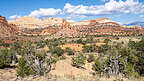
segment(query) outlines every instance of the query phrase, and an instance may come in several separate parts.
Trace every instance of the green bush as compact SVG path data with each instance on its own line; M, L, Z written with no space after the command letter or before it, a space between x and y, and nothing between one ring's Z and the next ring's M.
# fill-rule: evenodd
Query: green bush
M86 38L86 43L93 43L94 41L92 36Z
M4 43L0 44L0 46L9 47L11 45L8 43Z
M110 39L106 39L105 38L104 43L107 43L111 41Z
M65 54L64 56L63 54L61 57L60 55L60 60L65 60L66 58Z
M128 48L126 48L122 47L121 44L119 44L114 46L110 49L107 49L107 51L102 53L106 53L104 55L100 57L96 60L95 59L95 64L94 64L92 69L97 72L99 72L97 73L103 72L109 75L114 75L112 74L117 75L119 73L125 74L125 76L130 76L139 77L139 75L137 71L135 70L138 69L136 65L139 61L138 57L136 56L138 52L134 49ZM99 60L101 59L103 58L103 60Z
M89 62L93 62L95 59L94 55L92 54L91 53L88 57L87 61Z
M81 38L77 40L76 43L81 44L85 44L86 42Z
M94 64L92 66L92 70L94 70L94 71L99 73L103 72L102 64L99 62L99 59L96 59Z
M18 76L23 77L30 75L35 74L35 71L30 67L25 59L25 57L24 59L23 57L19 59L18 62L18 67L17 72Z
M68 55L74 55L74 51L70 48L68 46L65 50L65 53L66 51Z
M50 52L53 54L51 55L56 54L59 56L62 56L64 52L64 50L59 47L52 47L50 50Z
M96 52L97 50L97 46L95 45L85 45L81 48L83 48L82 51L85 52Z
M0 49L0 68L5 68L3 67L8 66L12 63L13 57L16 57L13 52L14 51L9 50L5 48L4 49Z
M81 54L77 54L79 55L75 57L72 57L72 64L73 66L80 67L85 64L86 60L86 58L83 54L79 53Z

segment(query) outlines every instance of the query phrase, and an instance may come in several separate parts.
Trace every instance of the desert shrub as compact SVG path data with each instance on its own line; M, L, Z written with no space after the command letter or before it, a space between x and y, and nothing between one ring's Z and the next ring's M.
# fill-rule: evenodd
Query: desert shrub
M113 75L117 75L119 73L125 74L127 76L132 76L137 77L139 76L138 72L136 72L135 68L138 61L139 61L137 55L136 57L137 51L135 49L127 48L122 47L119 43L118 45L114 46L110 49L109 49L105 52L104 56L100 57L96 60L94 65L93 66L93 70L99 73L102 72L103 72L109 75L109 76ZM102 59L101 61L100 59L104 58L102 63Z
M89 54L87 61L89 62L93 62L95 59L94 55L93 54Z
M107 43L111 41L110 39L106 39L105 38L104 43L108 44Z
M97 50L97 46L95 45L85 45L81 48L83 48L82 51L85 52L96 52Z
M44 48L45 45L47 45L43 42L45 41L40 41L36 43L37 47L40 48Z
M4 49L0 49L0 68L4 68L5 66L9 66L12 62L14 57L16 57L13 51L11 50L9 50L5 48Z
M70 48L68 46L65 50L65 53L66 51L68 55L74 55L75 52Z
M130 40L128 44L129 48L134 49L138 52L137 53L133 55L132 54L130 58L134 58L135 60L130 60L129 58L129 60L134 62L135 66L135 71L138 72L139 75L144 76L144 38L143 38L138 42L132 41ZM137 62L134 61L136 60ZM139 61L137 61L137 60L138 60Z
M103 71L103 66L101 62L100 63L100 59L96 59L93 65L92 66L92 70L98 73L104 72Z
M116 40L119 40L119 37L116 37Z
M76 43L81 44L85 44L86 42L81 38L77 40Z
M72 57L72 64L73 66L80 67L85 64L86 60L86 58L83 54L79 53L81 54L77 54L79 55L75 57Z
M138 61L135 66L135 70L142 76L144 76L144 53L139 53L137 54L138 60Z
M17 72L18 76L24 77L30 75L35 74L35 71L30 67L25 59L25 57L24 59L23 57L19 59L18 62L18 67Z
M128 45L130 48L135 48L135 43L136 45L135 41L129 40Z
M100 42L100 40L98 39L96 39L96 43Z
M48 47L58 47L56 46L61 45L65 43L65 41L62 42L60 39L48 39L50 40L46 40L45 43Z
M86 38L86 43L93 43L94 41L92 36Z
M109 48L110 50L110 46L106 44L104 45L98 46L98 50L97 48L98 53L102 53L108 50Z
M36 49L35 44L29 42L26 42L21 46L21 51L22 51L21 57L22 56L22 59L19 60L19 66L18 66L19 67L17 73L19 76L24 77L25 76L31 75L34 72L36 75L44 75L46 73L50 72L51 71L51 64L55 62L53 60L51 55L47 56L46 52L42 50L38 50ZM26 71L22 69L26 69L27 70L28 69L28 71ZM47 59L49 59L50 62L49 63ZM22 66L25 66L25 67L22 67ZM27 67L27 69L25 67Z
M80 44L84 41L80 38L80 40L79 38L76 42Z
M134 77L139 78L140 77L138 73L136 72L134 68L135 66L133 64L129 63L126 65L125 71L124 69L124 73L125 73L127 77Z
M50 52L53 54L51 55L56 54L59 56L62 56L64 52L64 50L59 47L52 47L50 50Z
M11 45L8 43L1 43L0 46L9 47Z
M59 59L61 60L65 60L66 58L65 54L64 56L63 54L62 57L61 55Z

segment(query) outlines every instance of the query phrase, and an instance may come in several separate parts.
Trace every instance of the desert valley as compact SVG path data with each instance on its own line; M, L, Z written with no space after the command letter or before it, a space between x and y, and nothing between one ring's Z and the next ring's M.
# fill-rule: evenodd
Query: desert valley
M23 17L12 20L6 20L5 16L0 16L0 81L143 81L144 69L144 37L143 39L144 33L144 28L138 25L130 26L122 25L118 23L107 18L102 18L80 21L78 22L74 21L70 21L65 19L48 17L43 19L39 19L34 17Z

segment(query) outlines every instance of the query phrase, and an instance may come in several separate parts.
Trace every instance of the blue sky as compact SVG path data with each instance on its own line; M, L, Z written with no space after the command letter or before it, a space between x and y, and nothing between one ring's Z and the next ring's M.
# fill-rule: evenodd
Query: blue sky
M19 18L24 16L28 16L40 18L51 17L60 17L65 18L69 20L80 21L82 20L93 19L104 17L110 18L112 20L122 23L127 23L137 21L144 21L144 0L0 0L0 15L5 16L8 20L13 19Z

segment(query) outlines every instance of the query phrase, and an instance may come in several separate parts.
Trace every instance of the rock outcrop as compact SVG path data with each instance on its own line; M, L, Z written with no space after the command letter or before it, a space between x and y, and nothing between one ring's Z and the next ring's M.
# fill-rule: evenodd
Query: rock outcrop
M15 25L12 25L8 24L8 23L5 17L1 16L0 17L0 37L8 37L17 35L17 34L19 30Z
M42 35L50 35L55 33L59 30L52 28L48 28L50 29L45 29L39 34Z
M43 21L44 24L55 25L61 25L62 23L62 19L58 17L59 18L53 18L49 17L51 18L45 18Z
M63 22L60 30L53 35L54 38L60 38L71 37L71 38L80 36L80 32L76 31L78 30L73 26L71 26L69 22L65 19L63 19Z
M118 23L107 18L103 18L88 20L83 21L79 22L69 22L65 19L57 18L46 18L42 20L37 18L31 17L23 17L18 19L10 21L9 20L9 24L11 24L10 28L16 31L17 31L20 29L22 31L26 33L24 34L35 35L48 35L55 34L51 36L58 37L74 37L90 35L144 35L144 29L142 27L138 26L125 26L118 24ZM7 23L4 18L1 18L1 22L6 23L7 25ZM20 28L18 29L16 27L16 26Z
M67 19L63 19L62 28L62 29L65 28L71 28L70 23L65 20Z
M143 31L144 31L140 26L132 26L134 27L123 26L113 21L108 19L109 18L100 18L102 19L90 20L86 21L91 23L88 24L90 25L76 25L77 30L83 34L84 35L111 35L115 36L122 35L144 35Z
M46 18L43 20L37 18L31 17L23 17L21 18L17 18L19 19L9 21L10 24L14 24L20 28L21 29L26 29L24 28L29 29L43 28L44 28L55 25L59 25L57 26L61 25L62 21L62 19L60 18Z

